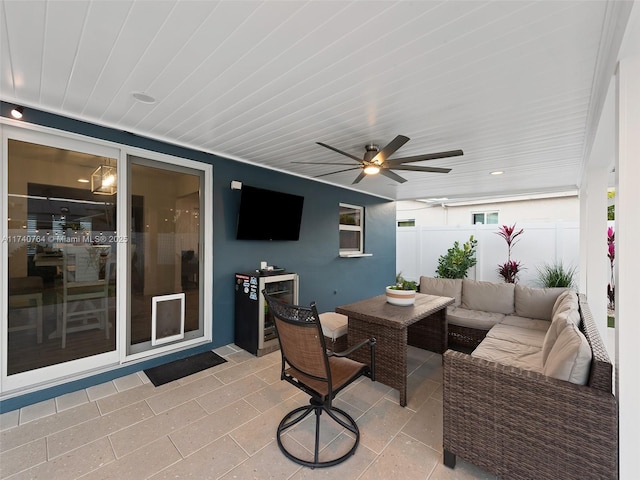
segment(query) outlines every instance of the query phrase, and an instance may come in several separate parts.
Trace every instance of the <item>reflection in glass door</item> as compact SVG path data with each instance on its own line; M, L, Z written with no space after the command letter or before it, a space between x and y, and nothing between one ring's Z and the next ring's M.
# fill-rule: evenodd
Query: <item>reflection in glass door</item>
M116 159L72 150L37 144L10 138L8 142L8 183L7 264L8 305L6 316L6 377L105 353L116 350L116 228L117 180Z
M129 181L131 197L130 222L130 286L129 291L130 319L127 335L128 355L135 354L204 336L202 300L202 232L200 221L204 172L136 157L129 156Z

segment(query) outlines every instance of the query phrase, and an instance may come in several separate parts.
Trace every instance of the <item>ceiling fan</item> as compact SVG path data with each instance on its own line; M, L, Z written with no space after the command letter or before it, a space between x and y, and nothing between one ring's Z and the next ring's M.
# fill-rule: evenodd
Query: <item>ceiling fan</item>
M448 173L452 169L446 168L404 165L409 163L450 157L463 155L463 150L457 150L413 156L409 157L389 159L389 157L410 140L407 136L399 135L380 150L376 144L370 144L365 146L366 151L362 159L324 143L316 142L317 144L355 160L360 165L316 176L318 177L326 176L352 170L362 169L360 173L351 184L359 183L366 175L374 175L379 173L400 183L408 181L391 170L398 170L437 173ZM292 162L304 164L346 165L342 163L310 162Z

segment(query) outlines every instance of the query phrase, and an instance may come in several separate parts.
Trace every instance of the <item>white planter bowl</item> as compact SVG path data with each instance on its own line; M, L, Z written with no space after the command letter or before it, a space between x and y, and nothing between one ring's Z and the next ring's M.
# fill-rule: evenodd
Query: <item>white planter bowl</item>
M416 290L401 290L391 289L390 287L386 287L386 299L388 303L399 306L409 306L414 304L416 295Z

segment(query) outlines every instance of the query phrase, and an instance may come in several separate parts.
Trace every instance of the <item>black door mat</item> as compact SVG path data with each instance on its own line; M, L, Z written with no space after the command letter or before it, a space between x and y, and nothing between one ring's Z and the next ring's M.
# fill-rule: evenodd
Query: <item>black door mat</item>
M150 380L156 387L201 371L206 369L226 362L226 360L210 350L202 353L155 367L144 370L144 372Z

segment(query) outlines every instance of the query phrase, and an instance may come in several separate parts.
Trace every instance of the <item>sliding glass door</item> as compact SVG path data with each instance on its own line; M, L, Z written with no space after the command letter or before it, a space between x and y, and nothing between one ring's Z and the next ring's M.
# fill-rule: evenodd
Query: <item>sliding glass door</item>
M112 368L147 357L184 349L211 341L211 302L204 302L204 291L212 291L211 254L212 222L203 220L211 203L212 167L198 162L72 136L54 134L0 125L3 150L0 181L2 277L0 283L0 394L41 385L47 385Z
M12 379L24 376L26 384L55 376L57 371L67 373L117 361L116 283L118 254L116 221L117 201L118 150L46 136L42 137L29 132L14 138L5 138L6 164L5 202L7 215L3 249L3 271L6 299L3 326L3 378ZM38 141L51 141L46 146Z
M202 189L204 184L204 171L173 165L133 156L129 156L131 204L130 209L130 286L129 290L130 320L127 342L129 355L152 351L170 344L181 342L203 336L202 254L203 232L201 225L201 213L203 209Z

